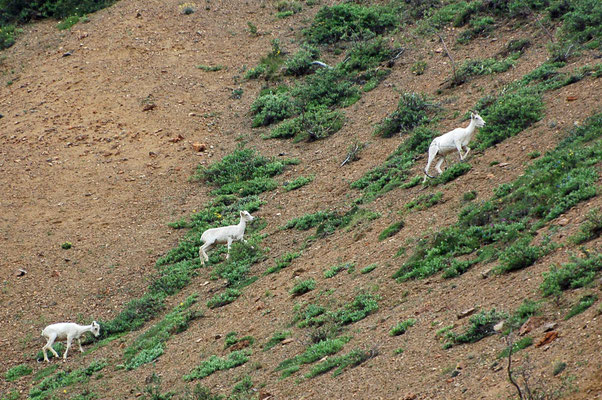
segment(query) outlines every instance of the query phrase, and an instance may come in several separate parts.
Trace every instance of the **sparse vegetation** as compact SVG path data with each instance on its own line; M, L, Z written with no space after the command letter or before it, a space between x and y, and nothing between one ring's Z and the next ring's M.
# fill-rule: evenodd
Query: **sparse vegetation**
M344 263L333 266L327 270L324 271L324 277L328 279L333 277L335 276L340 272L346 270L348 271L348 273L352 272L355 266L354 263L348 262L349 263Z
M553 265L548 272L543 274L544 279L540 287L544 296L560 296L563 291L576 288L583 287L594 281L596 274L602 271L602 254L588 254L587 257L581 258L574 257L572 261L563 265L559 268Z
M526 336L513 343L512 348L512 354L513 354L519 351L532 345L533 343L533 338L529 336ZM509 357L508 356L510 351L510 347L506 347L503 351L498 354L497 359Z
M409 211L418 211L427 209L441 202L443 196L443 192L435 192L437 193L432 193L421 195L409 202L404 205L404 208Z
M301 252L290 252L275 260L275 266L270 267L266 270L265 274L269 274L278 272L282 269L287 267L291 264L293 260L301 256Z
M569 238L573 243L577 244L581 244L586 243L595 239L599 237L602 233L602 213L598 207L589 211L584 222L581 224L579 232Z
M402 221L398 221L390 225L381 232L378 237L378 240L381 241L393 236L397 233L403 228L405 224L403 220Z
M290 290L290 294L294 296L299 296L315 289L316 283L317 282L313 279L307 279L309 280L302 281L298 283Z
M21 377L32 374L33 370L31 367L26 364L21 364L7 370L4 375L5 379L9 382L13 382Z
M246 363L249 359L251 352L248 348L243 350L233 351L225 359L214 355L207 360L202 362L199 366L195 368L188 374L183 376L184 381L191 381L197 379L202 379L216 372L237 367Z
M349 353L341 356L330 357L311 368L310 372L305 375L306 378L311 378L328 372L336 368L332 375L335 377L343 373L345 368L352 368L361 364L374 356L371 352L355 349Z
M283 341L291 336L291 332L289 331L281 331L279 332L275 332L270 340L263 346L263 350L266 351L272 348Z
M389 116L382 121L377 127L375 131L375 135L386 138L391 137L397 133L401 134L410 132L415 128L429 122L429 118L438 107L429 100L427 96L417 93L404 93L400 98L397 109Z
M104 360L94 360L88 367L70 371L60 371L55 374L44 379L37 385L32 388L29 393L29 398L33 400L40 400L48 398L56 389L73 385L79 383L88 382L91 376L100 371L107 366L107 362Z
M494 308L488 312L483 311L470 317L469 325L462 334L457 334L452 331L446 332L446 337L448 340L445 345L445 347L450 347L454 345L470 343L474 343L486 337L494 334L495 332L493 328L499 321L505 317L505 314L497 312Z
M572 307L565 317L565 320L567 320L581 313L582 313L590 307L597 301L598 297L593 294L589 294L591 295L586 295L580 298L578 302Z
M416 319L411 318L397 324L389 331L389 335L392 336L398 336L404 334L407 330L408 328L412 327L416 323Z

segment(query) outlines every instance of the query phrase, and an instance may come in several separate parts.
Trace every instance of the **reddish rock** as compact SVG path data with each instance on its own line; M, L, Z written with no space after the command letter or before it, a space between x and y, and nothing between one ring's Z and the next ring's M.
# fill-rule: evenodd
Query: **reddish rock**
M523 336L528 333L542 325L543 321L541 317L531 317L520 327L519 332L519 336Z
M467 317L473 314L476 310L473 306L472 308L467 309L457 314L457 318L460 319Z
M205 151L207 147L205 143L193 143L192 145L193 149L197 152L203 152Z
M558 332L556 331L550 331L545 334L545 335L535 346L539 348L540 347L546 345L550 343L558 338Z

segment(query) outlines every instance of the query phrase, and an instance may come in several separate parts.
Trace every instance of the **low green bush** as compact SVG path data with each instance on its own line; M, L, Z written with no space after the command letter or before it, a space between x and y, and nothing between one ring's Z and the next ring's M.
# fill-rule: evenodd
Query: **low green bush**
M407 92L402 94L396 110L382 121L375 129L375 135L387 138L391 137L397 133L408 133L417 127L428 123L434 112L438 107L428 99L427 95L416 93L409 93Z
M75 384L88 382L91 376L103 369L109 364L104 360L94 360L88 367L69 371L70 370L62 370L51 376L45 378L37 385L30 389L29 395L29 399L36 400L42 400L50 398L53 391L60 388L70 386Z
M430 193L418 196L418 197L407 203L404 206L405 209L411 211L418 211L427 209L441 202L443 196L443 192L437 192L435 193Z
M511 353L513 354L519 351L532 345L533 343L533 338L528 336L526 336L515 342L513 343ZM507 347L501 352L497 355L497 359L506 358L510 355L510 347Z
M303 33L309 42L315 44L323 44L334 43L342 40L363 39L372 37L375 35L381 34L397 26L400 18L398 11L394 6L366 6L350 3L344 3L331 6L325 6L320 9L312 22L311 26L305 29Z
M278 272L282 269L287 267L291 264L293 260L301 256L302 252L290 252L275 260L275 266L270 267L266 270L265 274L269 274Z
M242 293L239 289L228 288L223 292L215 295L207 301L207 307L212 309L224 306L231 303L237 299Z
M311 378L328 372L336 368L333 374L333 377L338 376L344 372L345 368L352 368L358 366L372 357L372 353L358 349L354 349L350 353L340 356L329 357L325 360L313 366L310 370L304 377L307 378Z
M32 374L33 370L31 367L26 364L21 364L7 370L4 375L5 379L9 382L12 382L16 380L21 377Z
M348 262L350 263L344 263L336 265L324 271L324 277L328 279L329 279L335 276L340 272L346 270L350 273L353 271L355 266L354 263Z
M283 377L288 376L292 372L298 371L299 367L305 364L309 364L331 355L338 353L351 338L349 337L341 337L337 338L324 340L310 346L302 353L292 358L282 361L274 371L283 371Z
M320 50L316 47L309 44L303 44L299 50L291 57L286 60L284 73L285 75L300 76L310 73L313 69L312 62L318 59L320 55Z
M593 294L589 295L586 295L580 298L577 304L575 304L567 314L564 319L567 320L581 313L582 313L590 307L597 301L598 297Z
M379 234L378 239L380 241L384 240L390 237L395 235L397 233L403 228L405 224L404 221L397 221L386 228Z
M493 335L495 332L493 328L501 319L505 318L505 314L497 312L494 308L488 312L483 311L470 317L469 325L462 334L457 334L451 331L446 333L446 337L448 340L446 347L460 344L473 343L477 342L488 336Z
M523 269L532 265L543 255L546 253L545 249L530 245L532 238L528 235L521 238L501 252L499 256L500 265L495 270L500 273L505 273L518 270Z
M576 244L582 244L593 240L598 238L602 233L602 213L599 208L594 208L588 212L585 221L581 224L579 232L578 232L569 238L570 241Z
M390 337L391 336L398 336L404 334L407 330L408 328L412 327L416 323L416 319L411 318L396 324L394 327L393 326L389 332Z
M291 332L289 331L282 331L278 332L275 332L270 340L264 344L263 349L265 351L267 351L291 336Z
M316 285L316 281L313 279L307 279L309 280L302 281L296 284L289 292L291 295L295 296L299 296L315 289Z
M216 372L237 367L246 363L249 359L251 352L249 349L240 350L231 352L226 358L221 358L215 355L213 355L191 371L190 373L183 376L184 381L191 381L197 379L202 379Z
M494 30L495 24L494 26L495 19L489 16L484 16L482 17L475 17L471 18L469 24L469 28L462 32L457 39L458 43L465 44L474 39L480 36L485 36Z

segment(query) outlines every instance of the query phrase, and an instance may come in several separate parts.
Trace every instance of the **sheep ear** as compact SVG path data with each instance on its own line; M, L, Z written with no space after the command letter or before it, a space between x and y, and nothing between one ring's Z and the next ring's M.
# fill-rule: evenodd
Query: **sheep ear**
M244 213L243 211L240 211L240 216L243 217Z

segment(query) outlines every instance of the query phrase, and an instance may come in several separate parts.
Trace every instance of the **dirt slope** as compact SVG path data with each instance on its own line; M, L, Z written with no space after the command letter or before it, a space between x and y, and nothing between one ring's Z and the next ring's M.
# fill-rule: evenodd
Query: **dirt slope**
M183 233L165 225L197 210L208 200L208 188L188 180L197 165L217 160L243 142L272 157L282 153L302 161L278 179L284 181L313 174L316 180L298 191L264 193L266 203L256 215L268 222L264 244L270 250L266 261L254 267L259 275L278 257L298 247L308 234L277 230L291 218L326 209L346 209L357 195L348 184L382 161L399 145L399 138L381 139L372 136L374 124L394 110L401 90L435 94L451 71L439 43L397 34L407 50L384 83L347 109L345 127L332 138L312 143L262 140L252 128L248 111L263 82L243 80L244 68L253 66L271 49L270 40L278 37L285 49L296 50L300 31L319 7L305 7L303 13L287 19L276 19L274 4L268 1L202 0L192 15L182 15L176 1L122 1L67 31L58 31L52 21L26 26L16 45L0 53L0 231L0 360L0 373L25 362L40 371L34 356L43 344L38 332L50 322L113 318L128 300L143 295L157 259L176 244ZM316 278L319 288L302 298L312 302L321 290L335 289L336 298L347 302L362 289L380 294L379 311L354 325L345 352L354 348L373 349L378 356L334 379L330 373L310 380L280 379L275 366L305 349L309 339L293 336L293 341L263 353L258 345L250 364L206 377L201 383L225 396L243 375L251 375L262 399L499 399L514 393L495 357L505 347L502 339L494 336L475 344L443 350L435 334L442 326L466 324L455 315L469 308L515 310L525 298L535 298L542 274L551 264L567 261L573 248L550 253L526 271L483 279L479 267L454 280L432 279L400 284L390 278L404 260L393 257L401 246L412 246L411 237L454 223L465 192L473 189L485 200L498 184L511 181L523 172L530 152L553 149L567 129L600 110L600 81L590 77L545 95L545 117L524 133L471 158L472 171L442 188L394 190L368 206L383 216L351 233L340 232L314 243L286 271L258 279L233 305L205 312L205 317L167 342L166 353L155 362L131 371L118 370L125 345L138 335L134 332L89 355L72 354L64 368L79 368L102 356L110 363L100 380L56 393L57 398L71 398L88 388L103 399L128 399L142 393L152 372L162 376L162 390L181 393L188 385L181 377L212 354L223 356L223 336L232 331L254 336L261 345L277 330L288 329L295 300L288 292L297 279ZM599 304L569 321L563 321L564 309L584 291L566 294L562 308L546 303L543 319L558 322L559 339L548 346L528 350L536 376L553 386L568 374L579 391L568 396L583 399L602 398L602 343ZM483 77L438 95L451 116L455 110L462 114L479 99L527 73L546 59L545 37L532 22L519 26L509 25L456 51L457 60L495 55L511 38L530 37L534 42L515 68L494 77ZM379 243L375 236L398 218L396 212L423 192L443 191L443 203L405 218L406 227L395 237ZM561 242L578 228L588 210L602 205L599 195L571 210L558 225L555 238ZM196 291L204 301L223 285L203 270L190 286L169 301L173 305ZM357 269L378 262L378 268L368 275L342 273L326 281L322 271L342 261L353 261ZM368 143L359 160L341 169L340 165L353 138ZM28 377L9 383L0 377L0 394L18 389L26 399L32 382ZM418 321L409 334L393 338L388 333L392 326L411 317ZM430 67L422 77L409 73L412 63L423 58ZM564 375L552 377L552 365L561 361L568 363ZM459 117L440 121L441 132L459 125ZM567 70L593 61L590 54L567 66ZM205 72L197 65L228 66L217 72ZM191 143L206 143L207 151L197 154ZM260 35L249 35L247 21L257 25ZM242 99L231 99L232 89L242 88ZM602 298L599 280L592 290ZM65 241L73 244L70 250L60 248ZM589 246L600 249L600 239ZM416 174L426 160L419 160ZM518 364L526 362L519 352ZM446 32L451 39L459 32Z

